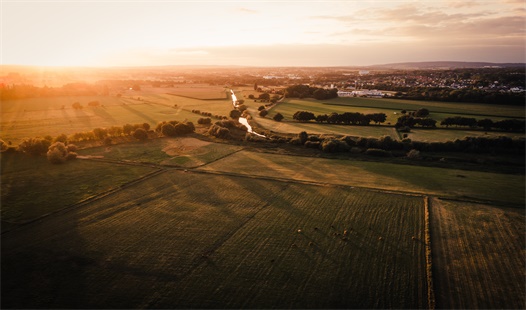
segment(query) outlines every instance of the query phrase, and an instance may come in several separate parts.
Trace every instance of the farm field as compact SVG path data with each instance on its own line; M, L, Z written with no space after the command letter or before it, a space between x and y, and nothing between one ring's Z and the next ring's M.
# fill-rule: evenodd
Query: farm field
M309 308L427 308L427 302L424 248L423 197L372 192L367 190L300 184L279 181L171 170L144 180L117 192L2 235L2 308L76 308L80 307L95 308Z
M123 185L140 177L156 171L156 169L142 166L109 165L105 163L80 160L76 160L63 165L51 165L44 156L37 157L14 154L2 154L0 157L2 170L1 175L1 206L2 229L8 228L7 223L18 223L33 220L38 217L64 208L83 200Z
M320 134L325 133L369 137L379 137L388 135L395 139L400 139L393 127L383 125L379 126L354 126L323 124L319 124L313 121L305 123L298 122L293 120L293 114L299 111L309 111L316 115L323 114L351 112L357 112L366 114L373 113L385 113L387 117L385 124L395 124L400 116L400 108L389 108L387 102L392 104L393 99L351 98L336 98L327 103L311 99L288 99L272 108L266 118L255 117L255 121L263 128L278 132L294 132L306 131L313 134ZM462 129L441 129L439 125L442 120L457 114L453 113L435 112L431 110L430 117L436 120L439 128L431 130L416 128L409 134L409 138L418 141L453 141L457 139L462 139L467 136L480 136L484 135L497 136L524 137L523 133L516 133ZM496 113L498 116L487 115L483 116L472 114L461 114L465 117L473 117L477 119L489 118L496 121L525 114L523 108L513 106L505 107L501 110L494 110L494 106L486 105L474 105L475 113ZM427 102L422 102L420 106L411 108L416 109L423 107L430 109L438 105L438 111L445 111L449 104L454 111L458 110L461 113L468 113L462 109L463 104L457 103L430 103L432 106L427 106ZM285 118L282 122L274 122L271 117L280 112ZM252 103L248 100L247 106L254 106L253 115L257 114L256 110L258 103ZM402 107L407 108L403 100L394 100L402 102Z
M432 167L394 164L390 163L329 159L241 151L228 156L200 168L206 170L237 173L255 176L268 177L275 177L287 179L336 184L351 186L373 188L385 190L417 193L467 199L487 200L509 204L524 205L525 188L524 175L515 175ZM254 169L254 167L266 167L263 169Z
M415 141L430 142L441 142L454 141L457 139L463 140L466 137L486 137L488 138L504 136L514 138L523 138L525 137L524 133L505 132L491 131L483 131L455 129L431 129L413 128L409 134L408 132L408 138Z
M204 141L194 137L188 136L184 137L171 138L167 137L142 142L130 143L115 145L110 148L104 146L80 150L78 154L90 156L103 156L105 160L122 161L142 163L151 163L161 165L176 166L190 168L197 167L229 155L242 149L242 147L233 145L215 143Z
M197 122L202 115L191 113L191 109L197 109L219 115L228 115L232 107L229 100L199 100L145 90L136 92L126 92L123 97L96 96L78 97L38 98L2 101L0 117L0 124L1 138L5 141L11 141L15 146L26 138L49 136L55 137L61 134L70 135L77 132L90 131L98 127L121 126L125 124L148 123L153 127L159 122L172 120ZM87 103L91 101L99 101L102 107L88 107ZM72 102L78 102L84 107L80 110L71 108Z
M480 116L509 117L515 117L524 118L524 107L520 106L506 105L505 103L497 105L478 103L437 102L433 101L423 101L381 98L341 97L322 102L328 105L337 105L363 107L367 107L384 108L397 111L404 110L413 111L422 108L426 108L432 112L465 115L472 115L476 118L480 118Z
M458 202L433 199L431 203L431 231L433 254L433 269L437 309L460 309L465 308L492 309L522 309L526 307L525 296L526 258L525 243L525 222L524 209L513 209L497 208L485 205L462 202Z

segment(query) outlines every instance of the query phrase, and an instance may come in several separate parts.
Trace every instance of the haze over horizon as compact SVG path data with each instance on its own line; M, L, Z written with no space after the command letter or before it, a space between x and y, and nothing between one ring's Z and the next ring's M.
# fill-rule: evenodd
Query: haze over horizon
M330 1L316 2L294 1L276 2L272 1L135 1L73 0L68 2L43 0L22 1L2 0L1 5L1 65L77 66L132 66L199 65L284 66L355 66L403 62L428 61L468 61L506 63L526 63L525 48L526 3L522 0L458 1L447 0L437 1Z

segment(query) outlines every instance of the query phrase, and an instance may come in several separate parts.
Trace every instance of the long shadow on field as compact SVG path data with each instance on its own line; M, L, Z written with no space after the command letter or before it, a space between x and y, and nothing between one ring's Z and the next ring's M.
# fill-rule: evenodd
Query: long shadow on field
M122 105L123 108L136 115L139 116L146 121L152 124L157 124L157 121L149 116L135 109L128 105Z
M45 219L6 233L2 234L1 239L2 260L1 269L1 309L18 308L81 308L85 305L86 298L85 294L86 288L85 278L92 266L96 265L99 259L97 253L86 252L84 239L80 236L77 230L77 217L73 214L64 222L51 224Z
M93 109L94 113L101 118L111 124L115 124L116 122L115 118L109 113L108 113L104 107L96 107L94 108Z

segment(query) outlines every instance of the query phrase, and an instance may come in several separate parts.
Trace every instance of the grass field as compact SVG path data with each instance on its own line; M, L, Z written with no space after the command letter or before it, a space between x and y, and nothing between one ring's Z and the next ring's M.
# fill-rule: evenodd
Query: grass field
M26 138L49 136L55 137L61 134L70 135L77 132L90 131L98 127L121 126L125 124L149 123L153 127L159 122L172 120L197 122L202 116L190 112L195 109L208 112L217 115L228 115L232 107L229 100L201 100L166 94L154 89L146 89L138 92L132 91L126 92L121 98L106 96L39 98L16 100L6 100L1 102L0 124L1 138L5 141L11 141L15 146ZM99 101L102 107L88 107L87 103L91 101ZM80 110L72 109L73 102L79 102L84 108ZM163 87L163 91L169 91Z
M414 111L420 108L427 108L432 113L445 113L459 115L471 115L476 118L489 117L517 117L524 118L524 107L508 105L504 103L501 105L497 105L477 103L438 102L430 101L421 101L383 98L343 98L343 97L321 102L330 105L335 105L377 108L384 108L389 110L402 111L400 110Z
M495 121L524 115L524 108L513 106L503 106L496 110L494 105L474 104L451 103L435 102L418 102L405 100L360 98L338 98L328 101L321 101L310 99L288 99L272 108L267 118L255 117L256 122L263 128L279 132L289 132L293 133L304 131L315 134L326 133L370 137L378 137L389 135L394 138L399 138L391 126L354 126L319 124L315 122L301 123L293 120L293 114L299 111L309 111L316 115L323 114L351 112L357 112L365 114L376 113L385 113L387 117L385 125L394 125L402 114L398 113L403 109L412 110L425 107L431 110L430 118L437 119L438 129L428 130L416 128L409 134L410 138L416 141L452 141L469 136L482 136L480 135L523 137L522 133L494 132L486 132L481 130L455 129L441 130L439 124L444 119L460 113L466 117L473 117L477 119L490 118ZM280 112L286 119L281 122L274 122L271 117ZM251 108L256 109L259 103L247 103ZM258 114L253 109L253 115Z
M72 161L62 165L51 165L45 157L36 157L17 154L2 154L0 157L2 170L1 175L1 214L2 222L9 222L13 223L31 220L48 213L56 211L90 197L127 183L151 172L156 169L138 166L108 165L108 164L78 160Z
M497 208L485 205L461 202L457 202L434 199L431 205L431 223L435 285L437 308L452 309L472 308L483 309L522 309L526 307L525 296L526 258L525 241L525 218L523 209L513 209Z
M488 200L522 206L525 202L525 188L524 175L515 175L442 168L394 164L390 163L329 159L271 154L241 151L205 166L201 169L228 172L232 172L258 176L273 177L314 182L327 182L351 186L374 188L386 190L399 191L468 199ZM266 168L254 170L253 166Z
M411 238L423 239L423 200L418 197L377 193L361 190L285 183L276 181L169 171L111 195L2 236L2 307L102 308L311 308L427 308L423 244Z

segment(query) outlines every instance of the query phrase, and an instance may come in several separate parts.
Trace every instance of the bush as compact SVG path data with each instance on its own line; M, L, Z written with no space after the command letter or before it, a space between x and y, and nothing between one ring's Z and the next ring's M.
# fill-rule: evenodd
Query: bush
M262 109L264 110L259 111L259 116L262 117L266 117L264 116L268 115L268 111L266 109Z
M420 151L419 151L415 149L411 149L407 154L407 157L411 159L419 159L420 157Z
M133 136L136 139L142 141L144 141L148 139L148 135L147 131L143 128L139 128L134 131Z
M281 113L277 113L273 118L274 120L279 122L282 121L284 117Z
M162 125L161 129L161 133L165 136L174 136L178 133L176 133L174 125L173 125L170 123L166 123Z
M0 152L5 152L8 148L7 142L6 144L3 140L1 140L0 138Z
M19 144L18 149L21 152L36 156L41 155L46 153L51 144L50 140L35 138L25 139L22 143Z
M110 146L112 145L112 141L111 137L106 137L105 139L104 137L103 144L106 146Z
M67 160L68 156L68 152L66 147L64 143L60 142L55 142L54 144L50 145L47 153L47 157L50 162L54 164L59 164L63 163Z
M211 119L209 118L201 118L197 120L198 124L211 124Z
M391 152L380 149L374 148L368 148L365 152L365 154L373 156L384 157L391 157L392 155L392 153Z

